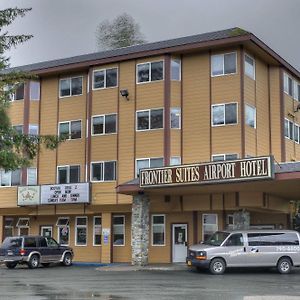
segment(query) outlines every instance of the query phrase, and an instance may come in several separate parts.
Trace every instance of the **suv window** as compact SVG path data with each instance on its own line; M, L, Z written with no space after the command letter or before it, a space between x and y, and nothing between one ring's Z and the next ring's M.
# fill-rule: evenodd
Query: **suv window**
M58 243L52 238L47 238L47 241L48 247L58 247Z
M37 247L36 242L36 241L35 237L28 237L24 239L24 248L33 248Z
M249 246L273 246L292 245L299 245L299 241L297 235L298 234L293 233L276 232L272 233L249 233L248 236L248 242Z
M16 248L21 247L22 243L22 239L20 238L13 238L9 237L5 239L1 247L2 248Z
M228 239L226 242L225 246L243 246L244 244L243 235L241 234L232 234Z
M48 247L47 242L45 238L39 238L39 246L42 247Z

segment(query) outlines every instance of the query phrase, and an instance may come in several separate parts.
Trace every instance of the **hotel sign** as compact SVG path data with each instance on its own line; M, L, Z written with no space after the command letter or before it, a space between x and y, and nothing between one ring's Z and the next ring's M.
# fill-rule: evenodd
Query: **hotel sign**
M274 178L273 156L268 156L266 157L262 157L250 158L238 160L213 162L198 164L159 168L143 169L140 172L140 187L142 188L162 186L169 186L191 184L203 184L222 183L242 181L257 180L270 179Z
M18 200L18 206L22 206L39 205L40 203L40 187L38 186L21 186L19 187L18 188L18 197L17 202Z
M76 184L67 184L49 185L45 185L41 186L41 204L56 204L85 203L89 203L89 183L78 183Z

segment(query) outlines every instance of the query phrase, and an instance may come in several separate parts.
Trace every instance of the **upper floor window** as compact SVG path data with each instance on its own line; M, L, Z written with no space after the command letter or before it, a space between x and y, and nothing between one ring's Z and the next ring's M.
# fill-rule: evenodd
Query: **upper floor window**
M117 87L118 83L118 69L116 68L112 68L108 69L96 70L93 72L93 89L101 89L106 88Z
M254 128L256 128L256 108L246 104L245 107L245 123L251 127Z
M59 94L61 98L66 97L81 95L82 95L83 88L83 77L81 76L77 76L79 77L75 77L60 79L59 89L60 93Z
M8 171L0 170L0 186L17 186L21 184L21 171L22 170L18 169L13 171Z
M57 169L57 183L59 184L78 183L80 182L80 167L79 165L75 165L73 166L58 166Z
M170 165L173 166L180 165L181 163L181 157L179 156L173 156L175 157L171 157L170 160Z
M181 60L179 59L172 59L171 62L171 80L179 80L177 81L181 80Z
M293 79L289 76L287 75L289 74L284 73L284 92L293 97Z
M251 57L249 55L245 54L245 74L253 79L255 79L255 60Z
M294 81L294 99L298 101L300 101L300 84L296 81Z
M4 87L4 91L9 92L9 100L12 101L22 100L24 99L25 89L25 84L23 83L19 83L14 87L10 85L8 85ZM13 90L15 91L11 92L13 88Z
M171 108L171 116L170 120L171 124L171 128L176 129L180 129L181 127L181 108Z
M140 131L141 130L161 129L163 128L163 109L149 109L147 110L143 110L136 113L137 120L136 125L136 130Z
M30 100L40 100L40 82L38 81L30 81Z
M238 154L214 154L216 155L212 155L212 161L218 161L233 160L238 159Z
M164 164L164 159L162 158L144 158L142 159L136 159L136 177L139 176L139 173L141 169L148 168L162 167Z
M211 60L211 76L216 76L232 74L236 73L237 65L237 59L236 52L232 52L234 53L229 53L216 55L212 55Z
M222 104L212 105L212 124L213 126L232 125L237 124L237 103L225 103L227 104Z
M27 168L27 185L31 186L32 185L36 185L37 183L37 168Z
M117 115L115 114L107 114L109 115L104 115L96 116L92 117L92 135L99 135L116 133L117 131L117 123L116 118L117 120Z
M91 165L91 180L94 181L112 181L116 180L116 161L104 161L100 162L92 162Z
M137 83L151 82L154 81L163 80L164 78L164 62L162 61L154 61L156 62L152 62L137 64Z
M288 119L285 119L285 137L289 138L291 140L295 141L296 143L300 143L300 126L297 124L296 124Z
M64 137L65 137L68 139L77 139L81 138L81 120L75 120L77 121L72 121L60 122L59 125L59 136Z

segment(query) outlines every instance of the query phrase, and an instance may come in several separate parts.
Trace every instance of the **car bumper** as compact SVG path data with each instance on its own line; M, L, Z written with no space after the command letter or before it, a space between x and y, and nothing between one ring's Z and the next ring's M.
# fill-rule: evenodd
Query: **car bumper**
M195 267L208 268L209 266L210 260L198 260L194 258L188 257L187 256L186 261L187 265L190 267Z
M21 262L26 261L26 258L22 256L0 256L0 265L1 263L4 264L2 263L13 262Z

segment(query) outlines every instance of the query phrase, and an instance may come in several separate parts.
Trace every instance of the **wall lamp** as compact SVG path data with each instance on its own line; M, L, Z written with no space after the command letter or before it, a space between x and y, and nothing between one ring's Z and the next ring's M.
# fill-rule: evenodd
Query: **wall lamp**
M126 98L127 101L129 101L129 93L127 89L122 89L124 90L120 90L120 92L121 96Z
M294 110L294 113L298 112L300 109L300 104L298 104L296 108L296 110Z

